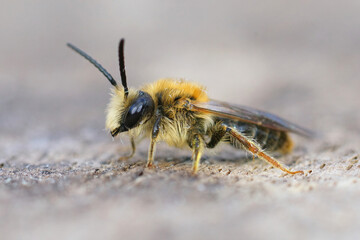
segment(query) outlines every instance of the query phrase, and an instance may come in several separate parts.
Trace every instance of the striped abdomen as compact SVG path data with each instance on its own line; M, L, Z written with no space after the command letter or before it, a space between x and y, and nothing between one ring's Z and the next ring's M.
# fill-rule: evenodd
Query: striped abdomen
M284 153L289 153L292 149L293 145L291 139L287 133L287 132L266 128L253 124L235 121L230 120L226 119L222 119L223 122L230 127L243 134L251 140L256 142L262 149L268 152L273 152L278 151ZM224 140L229 142L233 146L237 148L241 148L242 147L237 140L229 136Z

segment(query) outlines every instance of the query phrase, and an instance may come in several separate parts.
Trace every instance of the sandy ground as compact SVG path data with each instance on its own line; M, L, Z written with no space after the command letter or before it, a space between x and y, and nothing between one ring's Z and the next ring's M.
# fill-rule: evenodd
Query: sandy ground
M360 235L360 156L359 69L360 55L360 25L359 4L355 1L343 1L339 3L324 1L313 2L276 0L266 3L261 2L229 1L219 5L209 1L173 4L154 1L91 2L75 1L48 2L4 1L0 10L0 114L0 239L223 239L354 239ZM205 155L198 176L194 177L189 174L191 153L159 144L155 169L144 169L147 155L148 141L140 142L136 156L130 160L112 164L114 160L130 151L126 136L113 140L104 129L104 113L110 86L98 71L64 46L69 41L84 49L106 67L118 79L118 72L116 47L120 37L126 37L126 61L129 85L135 87L162 77L175 77L193 80L207 86L209 95L216 99L247 105L272 112L320 133L321 138L310 140L295 136L296 147L293 153L278 159L292 169L305 170L305 175L289 176L258 159L253 160L241 152L227 147Z

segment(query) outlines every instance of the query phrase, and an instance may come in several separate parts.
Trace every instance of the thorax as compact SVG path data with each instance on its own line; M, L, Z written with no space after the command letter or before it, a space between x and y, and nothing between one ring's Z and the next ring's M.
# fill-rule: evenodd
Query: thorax
M145 129L146 135L151 136L152 129L155 123L156 116L161 116L160 130L158 140L167 142L167 144L178 147L186 147L188 138L189 131L195 128L204 133L212 123L211 118L205 115L198 113L189 111L183 108L181 104L185 98L192 101L207 102L208 98L203 87L195 83L180 80L162 79L154 83L146 86L142 90L150 94L154 100L155 104L155 116L146 125ZM137 132L137 134L141 134L141 132Z

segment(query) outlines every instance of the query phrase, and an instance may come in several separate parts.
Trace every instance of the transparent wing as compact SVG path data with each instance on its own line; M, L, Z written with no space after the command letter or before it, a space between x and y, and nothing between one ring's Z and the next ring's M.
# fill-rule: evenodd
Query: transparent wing
M310 137L314 137L315 133L311 131L301 127L295 124L281 118L273 114L262 111L248 107L239 105L231 104L215 100L211 100L211 101L203 103L194 102L190 103L190 110L195 111L210 113L218 117L236 120L241 122L245 122L255 124L263 127L277 130L282 131L287 131L295 133L303 136Z

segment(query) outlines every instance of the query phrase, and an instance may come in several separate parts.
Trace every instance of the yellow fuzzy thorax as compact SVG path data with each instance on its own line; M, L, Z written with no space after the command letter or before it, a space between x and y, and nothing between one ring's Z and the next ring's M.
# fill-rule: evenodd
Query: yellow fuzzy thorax
M205 91L204 87L196 83L186 81L181 79L179 80L172 79L166 78L168 79L161 79L155 82L156 83L149 84L143 87L142 90L150 94L150 95L154 100L157 96L156 95L160 92L166 93L166 98L170 101L179 96L191 98L199 102L207 102L209 99Z
M162 110L165 117L162 118L161 131L159 134L158 140L165 141L168 145L180 148L188 148L189 131L193 126L195 118L205 120L197 127L201 127L205 132L213 123L213 119L208 115L200 113L192 113L188 115L181 104L182 100L190 100L196 102L207 102L209 100L204 87L196 83L190 82L180 79L181 80L169 79L161 79L153 83L147 85L142 88L142 91L147 92L154 100L157 106L161 105Z

